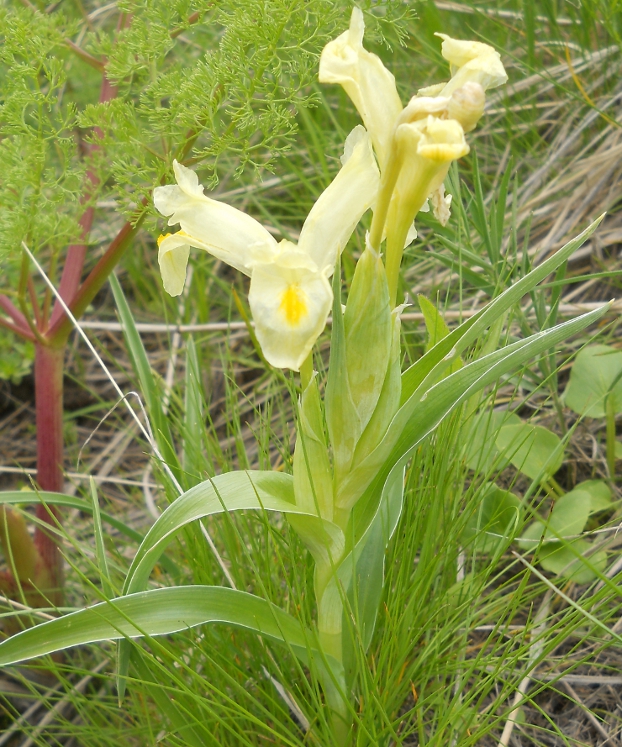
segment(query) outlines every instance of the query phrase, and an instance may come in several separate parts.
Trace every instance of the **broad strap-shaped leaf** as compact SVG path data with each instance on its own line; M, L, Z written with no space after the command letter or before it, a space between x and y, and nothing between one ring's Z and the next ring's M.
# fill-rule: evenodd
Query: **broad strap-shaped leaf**
M471 363L438 383L421 398L413 394L411 407L406 403L401 410L400 437L396 439L392 450L362 498L353 508L352 529L353 545L340 565L333 583L338 583L348 592L349 602L358 617L362 630L362 643L369 645L382 590L384 553L401 513L403 500L403 469L412 451L438 424L448 413L479 390L522 363L589 325L605 313L607 305L600 309L514 344ZM352 648L344 630L344 662L346 676L350 682L354 675L355 659ZM350 595L352 574L358 579L357 599ZM332 604L338 604L340 599L336 589L327 589Z
M110 640L166 635L209 623L224 623L248 629L271 639L288 644L303 661L307 661L309 652L313 652L313 633L305 630L296 619L272 603L246 592L216 586L182 586L157 589L119 597L38 625L23 631L0 643L0 667L45 655L74 646Z
M401 408L390 427L387 436L390 440L390 451L385 451L382 463L364 465L369 471L369 486L356 507L354 533L355 540L365 532L375 514L382 488L391 470L399 463L405 464L413 449L436 428L443 418L471 396L536 355L540 354L598 320L609 308L606 304L601 308L534 335L474 361L441 381L421 396L416 392Z
M124 587L124 593L129 594L141 591L146 587L151 572L166 547L173 539L176 533L189 523L205 517L229 511L254 509L259 510L274 511L308 517L313 524L313 540L317 542L324 541L335 543L335 551L327 546L327 552L340 554L345 542L341 530L335 525L297 507L294 502L293 479L291 475L270 471L241 471L221 474L194 487L182 495L168 507L153 525L139 548L128 572ZM119 644L118 681L119 693L123 695L125 678L129 667L129 650L125 641Z
M402 402L406 402L419 386L430 376L426 389L440 378L443 372L459 357L460 353L480 336L487 327L531 290L564 262L589 238L603 219L604 213L581 233L565 245L553 255L526 275L488 304L476 315L462 324L441 340L430 350L402 374Z
M177 532L189 523L208 516L230 511L254 509L309 516L312 521L323 521L327 537L335 537L336 541L343 542L338 527L297 507L294 501L292 475L269 471L241 471L221 474L194 487L182 495L164 511L148 532L138 550L129 570L123 590L128 594L144 589L153 568L166 547L172 540Z
M333 280L333 318L329 367L324 399L326 423L333 452L333 467L337 481L347 472L361 431L360 417L355 406L347 375L346 343L344 317L340 301L340 278L338 265Z

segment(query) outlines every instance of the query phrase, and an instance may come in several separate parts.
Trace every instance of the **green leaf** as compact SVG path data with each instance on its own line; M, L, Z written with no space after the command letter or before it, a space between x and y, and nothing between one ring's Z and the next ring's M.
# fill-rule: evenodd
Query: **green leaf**
M590 543L581 539L576 539L571 542L565 543L555 542L547 543L541 550L539 559L542 566L545 570L580 584L589 583L597 577L597 571L601 573L605 570L607 562L607 556L605 551L593 553L586 557L582 557L591 547Z
M346 349L344 319L340 301L340 286L337 267L333 280L333 320L329 368L325 393L325 415L330 441L333 447L333 461L335 476L338 482L342 475L347 473L361 430L361 422L351 394L348 377L343 374L346 370Z
M333 511L333 479L329 456L328 446L325 434L323 415L317 377L315 375L307 386L299 401L297 435L293 460L294 493L297 505L309 513L332 519Z
M546 545L566 538L570 539L583 531L591 512L591 497L590 492L577 488L562 496L555 502L547 522L539 518L523 531L519 544L522 549L533 550L543 541Z
M591 509L591 496L587 491L575 489L557 500L553 507L543 539L557 539L579 534L583 531L589 517Z
M307 661L313 638L312 634L304 629L297 620L270 602L248 593L227 588L208 586L187 586L156 589L120 597L41 624L21 632L0 644L0 667L45 655L74 646L110 640L166 635L209 623L225 623L248 629L277 641L287 643L303 661Z
M466 546L470 545L478 552L494 554L503 551L512 540L515 532L522 520L522 506L520 500L512 493L502 489L492 483L487 483L482 486L481 491L483 496L477 510L467 521L463 535L463 541Z
M342 634L343 660L346 682L346 689L350 690L356 677L359 658L354 638L357 637L364 651L368 649L372 639L384 586L384 573L386 549L395 530L403 507L404 487L404 468L398 465L385 483L376 513L367 530L344 556L326 586L322 603L325 609L331 604L333 616L342 616L343 623ZM350 609L344 611L343 589ZM356 630L352 630L352 614L357 625Z
M141 391L145 399L154 437L163 459L173 472L177 480L181 481L181 469L174 447L168 420L162 408L161 393L154 376L143 344L134 322L133 316L116 276L111 274L109 280L117 307L129 356L135 372L139 380Z
M424 317L426 328L428 335L428 341L426 345L426 350L430 350L435 345L450 334L450 331L441 315L432 302L422 295L418 295L418 302ZM448 370L448 373L452 373L462 367L463 364L461 359L457 358Z
M594 418L605 417L606 413L606 400L609 395L614 397L614 414L622 414L622 352L606 345L594 345L582 349L578 354L572 368L568 385L563 396L565 404L577 414Z
M342 532L337 526L314 515L309 514L295 504L292 475L269 471L240 471L222 474L201 483L183 494L162 513L146 535L133 560L124 584L124 593L129 594L143 590L146 586L151 572L166 547L184 526L204 517L230 511L251 509L281 512L287 514L298 514L300 520L307 516L314 532L307 539L315 551L320 551L311 542L327 541L326 553L332 550L331 542L343 547L344 541ZM121 641L119 657L120 692L123 693L123 679L129 667L129 648Z
M358 630L365 651L369 647L374 630L380 602L384 586L384 572L386 549L397 525L403 507L404 487L404 468L399 468L391 473L383 489L383 496L376 514L366 534L356 545L349 559L344 559L339 568L339 577L346 590L349 601L358 622ZM356 585L352 583L353 578L357 581Z
M520 418L514 412L490 410L481 412L474 417L471 424L465 425L466 441L465 461L468 467L474 471L486 474L490 472L494 467L499 470L503 469L510 462L505 455L500 455L496 445L496 438L501 428L506 425L516 425L521 423Z
M580 483L575 486L575 490L581 490L589 493L591 498L590 513L594 513L609 509L612 507L612 491L604 480L588 480Z
M537 519L522 531L521 536L518 540L518 544L521 549L533 551L541 544L542 536L544 534L545 526L544 522L540 519Z
M112 586L110 582L110 577L103 535L97 488L92 475L90 478L90 490L93 509L93 525L95 540L95 548L97 563L99 569L103 592L105 596L109 597L113 596Z
M580 234L565 245L549 258L522 278L479 311L476 315L459 326L443 339L402 374L402 403L406 402L423 383L426 390L439 379L443 372L460 354L464 349L482 335L483 331L526 294L571 256L594 232L604 217L604 213Z
M163 512L146 535L133 560L125 582L124 591L130 593L143 589L157 560L178 531L189 523L208 516L230 511L251 509L310 515L294 503L293 476L282 473L269 471L241 471L221 474L192 488L181 496Z
M496 439L496 446L501 452L515 467L533 480L553 475L558 471L563 462L563 448L562 443L558 436L542 426L538 426L527 423L521 423L516 425L506 425L501 428Z
M360 420L360 428L364 429L373 415L386 377L387 367L391 357L393 323L385 268L381 257L371 250L366 248L357 263L343 318L345 336L346 372L352 398Z
M517 342L472 362L438 383L427 392L415 392L400 409L391 424L383 442L353 473L352 481L358 491L366 478L368 487L362 500L366 505L358 515L364 532L374 514L384 482L392 468L401 461L405 462L412 451L448 414L471 396L486 386L495 382L501 376L594 322L606 312L608 305L604 307ZM348 492L348 480L344 480L341 493L337 497L338 505L351 505L357 501L358 494Z

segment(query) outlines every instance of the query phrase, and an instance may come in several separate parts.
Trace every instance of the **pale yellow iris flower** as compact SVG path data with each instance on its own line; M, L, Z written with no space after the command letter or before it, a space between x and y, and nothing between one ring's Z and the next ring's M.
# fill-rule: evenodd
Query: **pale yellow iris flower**
M364 22L362 11L354 7L349 29L327 45L321 54L319 76L320 82L340 84L352 100L370 134L382 176L382 182L370 234L370 244L377 252L383 236L387 237L387 269L390 283L404 247L416 236L412 222L417 212L426 208L429 197L436 217L444 224L449 216L449 198L444 195L443 183L451 162L467 154L470 150L463 135L475 127L484 110L485 91L506 82L507 77L499 55L492 47L478 42L455 40L442 33L442 55L450 62L451 78L449 82L422 89L403 107L392 75L377 56L363 48Z
M365 211L373 205L377 195L380 178L368 134L363 127L359 126L351 132L346 141L341 170L315 203L302 228L298 245L286 240L279 242L256 220L231 206L205 196L196 174L175 161L174 168L177 184L154 189L154 205L168 220L169 225L179 224L182 230L159 238L159 263L165 290L171 295L179 295L183 290L190 247L202 249L250 277L249 302L256 328L256 335L266 359L276 367L299 370L325 325L332 303L331 277L338 257Z

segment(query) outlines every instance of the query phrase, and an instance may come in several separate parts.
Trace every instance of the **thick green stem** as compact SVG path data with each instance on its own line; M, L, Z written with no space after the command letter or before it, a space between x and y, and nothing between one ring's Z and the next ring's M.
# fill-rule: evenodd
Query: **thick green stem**
M316 565L316 592L318 615L318 631L320 644L326 655L339 664L343 664L343 612L342 593L338 584L330 583L334 575L335 567L338 563L339 559L323 567ZM347 701L346 684L341 675L335 674L337 682L332 681L327 671L326 680L323 684L327 704L330 710L330 721L334 745L341 747L350 747L352 736L352 720Z
M37 483L42 490L54 492L62 492L64 483L63 468L63 390L64 346L59 348L47 345L37 344L35 350L35 384L37 447ZM62 558L56 538L41 526L37 526L35 533L35 545L39 554L40 566L37 570L35 582L55 605L62 604L63 590L63 567ZM36 515L40 521L53 526L60 520L60 509L38 505Z

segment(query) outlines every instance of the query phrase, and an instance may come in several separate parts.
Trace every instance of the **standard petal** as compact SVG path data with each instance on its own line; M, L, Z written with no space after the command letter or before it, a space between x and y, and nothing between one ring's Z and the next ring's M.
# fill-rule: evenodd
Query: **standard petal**
M508 78L499 54L493 47L480 42L459 40L453 39L446 34L439 33L435 34L443 39L441 51L444 58L450 62L452 77L439 94L447 97L468 82L479 83L485 91L505 83Z
M331 276L337 259L365 211L370 208L375 201L380 181L380 174L373 155L369 135L360 124L351 132L346 140L344 151L343 166L333 181L316 201L303 226L298 245L299 249L308 253L319 269L329 268L327 275Z
M380 58L364 49L362 45L364 26L363 14L359 8L353 7L349 30L325 46L320 58L319 78L320 82L341 84L357 109L371 137L381 168L386 164L393 128L402 108L394 77L384 66Z
M169 234L159 237L158 242L159 251L158 260L165 291L172 296L180 295L185 284L188 259L190 247L185 236L177 234Z
M173 160L173 167L177 183L181 190L189 196L199 198L203 197L204 188L199 182L197 174L192 170Z
M297 371L309 354L315 342L324 328L332 303L332 291L325 272L315 272L306 268L286 267L276 262L271 264L258 265L254 268L249 291L249 302L255 323L256 334L264 355L270 364L279 368L287 368Z
M175 162L174 166L178 184L159 187L154 190L154 202L157 209L169 218L168 225L179 224L188 237L188 244L203 249L224 262L250 276L252 262L256 253L272 255L276 253L277 242L263 226L250 216L224 203L206 197L195 173Z

